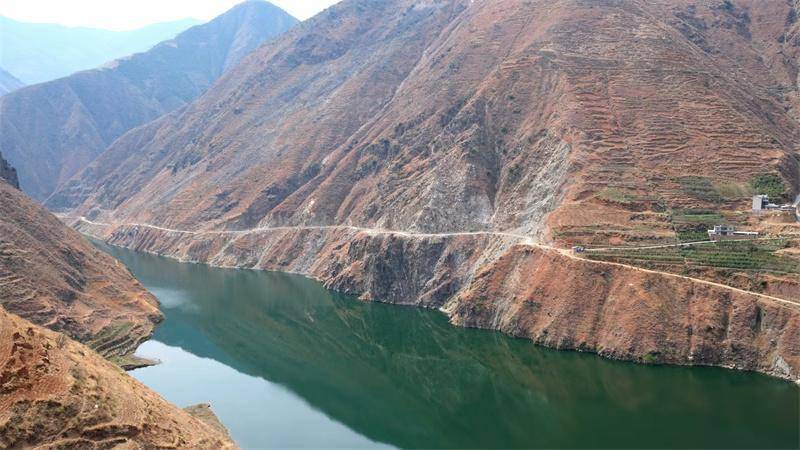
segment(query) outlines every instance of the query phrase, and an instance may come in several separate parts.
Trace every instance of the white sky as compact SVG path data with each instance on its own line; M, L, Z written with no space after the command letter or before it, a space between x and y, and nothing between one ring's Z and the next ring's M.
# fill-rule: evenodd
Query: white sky
M70 26L80 26L118 30L126 30L138 28L149 24L186 18L194 18L207 21L231 8L242 0L0 0L0 15L19 21L39 23L55 23ZM340 0L270 0L274 4L303 21Z

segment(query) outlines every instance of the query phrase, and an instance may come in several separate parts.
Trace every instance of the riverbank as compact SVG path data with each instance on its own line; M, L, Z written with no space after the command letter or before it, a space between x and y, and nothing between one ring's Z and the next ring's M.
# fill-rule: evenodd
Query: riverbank
M713 368L638 365L600 358L592 354L553 350L491 331L453 327L441 312L365 301L325 289L323 285L306 277L266 271L218 269L201 264L180 264L171 259L100 244L126 265L161 302L166 319L140 353L162 359L165 363L130 373L174 403L182 405L208 402L242 448L333 447L357 448L387 446L403 448L640 448L644 447L727 448L744 445L792 448L797 443L798 387L764 375Z
M370 300L442 309L455 325L493 329L550 347L591 352L610 358L647 363L718 366L757 371L792 381L800 380L800 307L788 301L782 303L765 296L672 274L664 274L617 264L583 260L543 248L529 246L514 236L481 234L421 237L371 233L348 228L265 231L257 233L185 233L148 227L105 226L80 222L74 224L79 230L116 245L175 258L180 261L205 263L213 266L273 270L302 274L323 282L326 287Z

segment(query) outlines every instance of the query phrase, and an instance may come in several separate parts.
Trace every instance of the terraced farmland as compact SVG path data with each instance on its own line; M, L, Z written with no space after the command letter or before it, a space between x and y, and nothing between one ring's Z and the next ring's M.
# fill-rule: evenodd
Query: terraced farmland
M755 241L729 241L673 247L644 249L616 249L589 251L585 254L589 259L621 263L654 269L676 271L674 267L695 266L767 272L779 274L800 274L800 259L775 253L792 245L789 239L774 239ZM674 270L668 270L671 265Z

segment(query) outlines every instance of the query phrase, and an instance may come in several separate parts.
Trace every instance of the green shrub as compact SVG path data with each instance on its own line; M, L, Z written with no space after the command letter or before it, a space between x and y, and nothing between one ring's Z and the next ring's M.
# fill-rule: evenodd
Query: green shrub
M599 197L605 200L617 203L629 203L637 200L636 195L630 192L622 190L617 188L610 187L603 190L598 193L598 197Z
M649 352L642 356L642 361L646 364L654 364L658 362L658 360L657 353L653 352Z
M782 178L776 174L763 174L755 177L750 180L750 184L755 192L758 194L765 194L769 196L771 200L788 200L788 189Z

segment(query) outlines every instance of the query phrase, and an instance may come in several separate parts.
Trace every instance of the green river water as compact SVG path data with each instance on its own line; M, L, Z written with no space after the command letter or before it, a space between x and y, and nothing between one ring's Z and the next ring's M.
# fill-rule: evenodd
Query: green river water
M800 388L793 384L757 374L714 368L654 367L606 360L593 355L550 350L494 332L452 327L440 312L358 301L325 289L318 283L296 275L205 267L96 244L122 261L160 299L166 320L138 353L160 359L163 364L131 372L134 376L180 407L208 401L242 448L380 448L798 448L800 444Z

